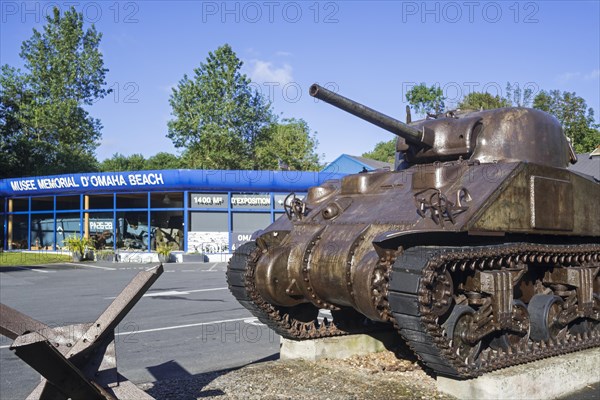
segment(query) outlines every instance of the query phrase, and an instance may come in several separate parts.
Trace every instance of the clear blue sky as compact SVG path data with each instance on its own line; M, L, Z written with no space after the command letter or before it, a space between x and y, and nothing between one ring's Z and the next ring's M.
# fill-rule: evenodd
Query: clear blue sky
M598 1L476 1L472 2L372 1L267 1L245 2L199 1L74 1L78 10L104 34L100 47L108 70L107 83L116 91L90 108L91 115L101 119L104 126L102 143L97 152L100 161L115 153L152 155L160 151L176 152L166 135L170 111L168 101L171 89L186 73L191 74L209 52L228 42L244 62L244 71L271 100L275 111L285 117L304 118L318 134L319 152L325 154L324 161L332 161L341 153L359 155L371 149L379 141L392 139L392 135L309 97L307 91L311 83L330 84L343 94L404 121L405 90L415 83L440 84L450 102L472 90L505 91L506 83L528 85L536 91L547 88L574 91L595 109L597 121L600 110L600 7ZM26 2L1 0L0 63L21 67L23 62L18 55L22 41L30 37L34 27L41 27L51 3L66 9L70 2Z

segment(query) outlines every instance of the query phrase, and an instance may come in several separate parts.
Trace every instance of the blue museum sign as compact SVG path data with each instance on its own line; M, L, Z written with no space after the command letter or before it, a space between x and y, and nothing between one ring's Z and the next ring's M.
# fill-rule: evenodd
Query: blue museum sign
M305 191L309 187L318 185L327 180L342 178L345 174L326 172L246 170L156 170L154 171L139 171L71 174L52 176L41 176L21 178L13 178L0 180L0 195L8 197L49 194L107 192L186 190L228 191L276 191L280 192L293 191Z

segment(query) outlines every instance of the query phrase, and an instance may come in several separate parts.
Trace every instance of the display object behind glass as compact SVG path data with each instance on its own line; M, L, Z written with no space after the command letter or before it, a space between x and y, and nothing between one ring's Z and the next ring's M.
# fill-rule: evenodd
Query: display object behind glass
M27 249L28 245L27 235L28 229L28 215L13 215L8 217L12 219L12 236L13 237L9 236L9 248L14 250L19 249Z
M48 215L44 214L32 215L31 222L31 250L52 250L54 243L54 219L52 214Z
M151 239L151 249L156 250L160 247L165 247L173 251L183 250L184 246L183 224L183 211L158 211L151 214L151 230L152 234Z
M147 219L147 212L117 212L117 230L116 234L117 240L117 249L134 250L148 250L148 241L149 235Z
M63 214L57 214L56 227L57 249L65 248L64 240L65 238L75 236L81 236L80 230L81 232L80 218L79 213L67 213Z
M90 239L92 239L95 249L99 250L112 249L114 245L114 222L112 213L89 213L88 230Z

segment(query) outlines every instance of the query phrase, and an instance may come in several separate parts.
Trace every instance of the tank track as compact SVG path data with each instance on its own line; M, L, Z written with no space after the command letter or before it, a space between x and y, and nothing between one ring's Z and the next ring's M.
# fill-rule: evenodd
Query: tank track
M273 305L264 300L256 289L254 278L256 263L262 254L255 242L248 242L238 248L230 260L227 270L227 280L230 291L238 301L265 325L283 337L294 340L302 340L378 331L390 329L387 325L374 323L363 316L351 310L332 311L332 320L316 318L319 309L309 304L292 307L281 307ZM309 318L296 318L298 309L308 311Z
M453 350L451 340L447 337L438 317L433 310L439 300L433 297L433 288L437 279L450 271L463 271L467 269L478 269L483 270L515 265L515 263L528 263L533 269L538 265L551 262L560 264L566 267L593 262L595 266L600 260L600 245L595 244L583 245L544 245L517 243L482 247L455 247L451 248L431 247L417 247L406 250L397 258L390 273L387 304L395 321L394 325L411 348L427 366L442 375L464 378L475 377L487 372L544 358L600 346L600 329L596 328L582 333L568 334L550 340L534 342L530 340L504 349L488 347L482 350L474 360L463 359Z

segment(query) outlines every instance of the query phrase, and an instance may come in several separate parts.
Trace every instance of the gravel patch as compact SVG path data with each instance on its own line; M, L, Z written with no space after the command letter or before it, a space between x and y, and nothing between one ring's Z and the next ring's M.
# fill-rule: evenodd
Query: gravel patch
M237 369L200 374L191 378L162 381L140 385L147 393L158 399L186 400L201 399L320 399L328 400L349 399L452 399L436 390L435 381L431 376L427 375L414 359L400 359L391 350L364 356L356 356L341 360L337 359L325 359L314 362L299 360L271 361L250 365Z

